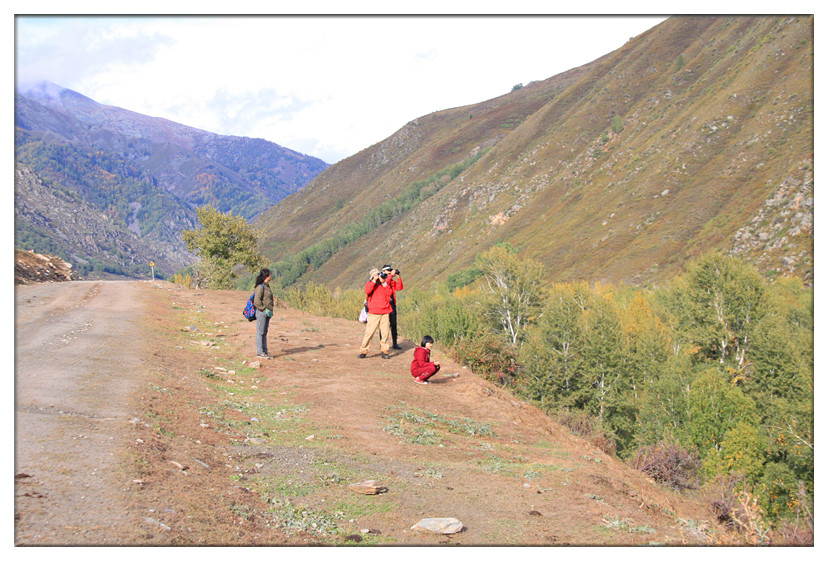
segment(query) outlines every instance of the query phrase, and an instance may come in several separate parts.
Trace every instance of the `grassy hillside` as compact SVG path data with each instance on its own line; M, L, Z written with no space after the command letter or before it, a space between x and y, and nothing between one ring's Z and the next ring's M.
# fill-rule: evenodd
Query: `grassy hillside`
M789 272L813 278L813 17L705 17L689 16L670 19L592 63L479 104L433 113L412 121L389 138L327 169L305 188L280 203L257 220L266 254L274 263L333 236L384 203L396 204L396 197L416 182L430 182L430 192L415 207L400 210L359 238L307 265L302 279L346 288L360 285L369 267L392 261L416 284L429 284L471 264L476 254L504 240L545 265L549 282L577 280L647 284L673 277L687 260L712 247L749 258L769 276ZM483 151L483 157L443 185L434 175Z

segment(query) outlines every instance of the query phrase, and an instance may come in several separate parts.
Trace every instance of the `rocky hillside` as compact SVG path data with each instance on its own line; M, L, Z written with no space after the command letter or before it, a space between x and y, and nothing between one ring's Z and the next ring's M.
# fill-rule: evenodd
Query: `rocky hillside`
M333 286L357 287L371 266L392 261L404 271L407 279L426 285L472 265L475 255L498 242L507 242L545 265L549 281L582 280L646 285L675 276L687 260L711 248L747 257L769 276L792 273L813 279L813 16L714 17L688 16L671 18L596 61L483 103L433 113L413 120L389 138L327 169L304 189L284 200L256 221L265 232L264 249L281 272Z
M17 163L15 171L15 244L18 249L42 252L58 256L72 264L78 274L87 278L96 278L105 273L130 276L148 276L150 272L149 262L155 262L158 271L174 271L194 260L180 240L175 238L175 231L196 227L196 219L188 212L169 213L165 218L165 230L159 229L142 238L131 231L118 226L106 213L84 201L76 192L44 179L25 166Z
M192 261L180 239L180 232L195 225L195 207L209 205L250 219L302 187L327 166L324 162L263 140L220 135L98 103L76 92L45 82L32 89L15 93L16 161L41 178L41 184L62 193L52 195L83 203L95 215L103 215L112 227L130 239L128 245L144 247L169 275ZM97 259L107 252L106 241L94 248L96 240L69 239L55 231L48 231L48 223L58 224L66 219L43 204L39 208L45 219L30 224L26 213L18 213L18 231L32 234L18 240L18 247L39 243L40 238L49 239L68 259ZM106 267L123 268L121 261L146 261L144 254L130 252L115 260L103 259ZM35 193L26 193L28 182L16 187L34 206ZM100 216L89 216L79 220L96 222ZM124 274L141 275L140 271L124 269ZM35 248L44 251L56 249L45 245Z
M47 282L62 282L80 279L78 275L73 269L71 265L58 257L19 250L15 250L15 284L29 284Z

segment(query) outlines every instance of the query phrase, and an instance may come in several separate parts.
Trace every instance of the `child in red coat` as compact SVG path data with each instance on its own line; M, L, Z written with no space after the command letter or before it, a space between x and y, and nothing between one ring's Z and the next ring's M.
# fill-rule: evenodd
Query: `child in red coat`
M414 350L414 356L411 365L411 374L415 377L414 381L419 384L427 384L429 378L435 374L440 370L440 366L439 362L430 362L430 356L431 350L434 344L434 340L431 336L425 335L421 342L421 346Z

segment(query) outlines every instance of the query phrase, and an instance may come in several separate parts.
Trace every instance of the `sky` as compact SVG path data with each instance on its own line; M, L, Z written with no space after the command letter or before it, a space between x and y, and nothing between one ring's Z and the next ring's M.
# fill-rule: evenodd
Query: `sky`
M510 92L514 85L545 79L590 62L623 46L625 42L665 20L666 16L454 15L329 16L313 15L197 16L23 15L15 16L15 75L18 88L44 79L78 92L98 102L221 134L262 138L333 164L388 137L412 120L432 112L480 102Z

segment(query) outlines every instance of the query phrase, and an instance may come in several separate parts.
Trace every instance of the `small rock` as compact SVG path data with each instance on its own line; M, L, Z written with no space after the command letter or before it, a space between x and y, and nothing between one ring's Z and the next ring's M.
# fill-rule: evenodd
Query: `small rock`
M305 438L306 441L311 441L315 440L315 435L311 435Z
M423 519L410 528L413 530L418 531L427 531L440 534L453 534L461 532L464 528L462 522L455 518L426 518L428 519Z
M530 512L529 510L529 515L534 516L542 516L541 513L535 510L531 510Z
M372 495L383 493L388 491L387 487L380 485L374 480L369 480L349 485L349 489L361 494Z
M358 543L362 541L362 537L360 535L356 534L352 534L345 537L346 542L347 541L352 541Z
M254 361L249 364L250 369L251 368L261 368L261 362L259 361Z

